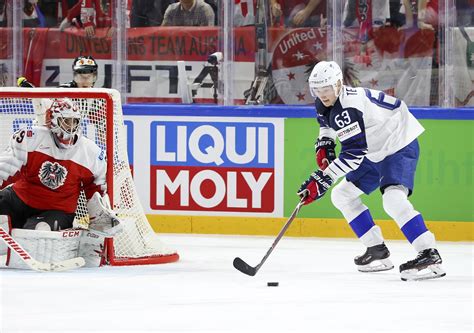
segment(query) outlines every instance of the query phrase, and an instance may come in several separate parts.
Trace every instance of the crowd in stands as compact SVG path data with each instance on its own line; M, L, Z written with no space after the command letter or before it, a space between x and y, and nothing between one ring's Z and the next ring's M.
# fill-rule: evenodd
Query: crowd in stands
M23 10L23 27L58 27L62 30L72 26L84 28L87 36L94 36L95 28L111 27L114 15L113 11L117 5L116 0L0 0L0 26L8 26L8 6L12 6L12 1L18 1ZM127 0L128 27L175 26L221 26L223 14L222 2L218 0ZM354 0L346 0L344 8L344 26L360 25L364 15L362 8L367 4L372 4L371 17L374 25L405 27L417 26L421 29L432 29L438 25L438 9L440 0L382 0L378 1ZM273 26L298 27L324 27L327 23L327 0L263 0L266 5L267 24ZM243 26L254 25L257 14L257 0L234 0L234 26ZM456 0L457 26L474 26L474 0Z

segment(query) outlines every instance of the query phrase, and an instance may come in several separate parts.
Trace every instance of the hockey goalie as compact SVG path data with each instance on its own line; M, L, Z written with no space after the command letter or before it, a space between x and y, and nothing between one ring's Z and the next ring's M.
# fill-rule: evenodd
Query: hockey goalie
M109 198L107 194L105 153L98 145L81 134L81 114L76 103L66 97L57 99L42 99L43 106L46 111L36 125L20 129L14 133L6 150L0 153L0 223L3 229L10 230L11 236L37 260L44 262L52 262L65 260L76 257L84 257L87 267L102 265L105 238L114 236L121 232L123 226L111 208ZM76 208L81 191L86 195L89 219L88 230L73 229ZM5 266L16 268L27 268L19 256L8 251Z

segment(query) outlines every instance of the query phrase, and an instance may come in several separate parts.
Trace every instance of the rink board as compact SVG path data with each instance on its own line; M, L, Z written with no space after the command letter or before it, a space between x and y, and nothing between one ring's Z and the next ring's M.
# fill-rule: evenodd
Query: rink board
M129 143L128 150L140 199L151 224L157 232L269 235L276 234L290 214L298 200L295 193L301 183L315 169L314 142L319 129L311 107L266 106L254 107L239 106L235 107L170 105L125 105L124 109ZM429 227L440 240L474 240L472 231L474 224L473 209L474 109L414 109L413 111L426 130L419 139L421 150L412 202L417 210L422 213ZM330 196L326 195L321 201L304 207L287 233L295 236L354 237L351 230L330 201ZM389 239L404 239L398 227L383 210L379 190L362 198Z

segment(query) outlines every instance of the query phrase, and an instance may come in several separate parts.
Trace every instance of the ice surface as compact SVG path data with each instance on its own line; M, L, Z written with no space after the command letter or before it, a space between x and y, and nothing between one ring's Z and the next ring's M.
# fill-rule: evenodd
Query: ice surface
M255 277L246 276L233 268L232 261L237 255L253 266L259 262L273 241L272 237L179 235L159 235L167 244L178 249L182 259L178 263L150 266L91 268L62 273L42 273L5 269L0 269L0 329L2 333L19 332L315 332L473 332L473 243L440 242L438 246L447 274L445 278L415 282L404 282L399 279L398 265L417 255L407 241L386 241L397 269L375 273L359 273L353 263L353 257L364 252L362 244L356 240L305 238L284 238ZM267 287L267 281L279 281L279 287Z

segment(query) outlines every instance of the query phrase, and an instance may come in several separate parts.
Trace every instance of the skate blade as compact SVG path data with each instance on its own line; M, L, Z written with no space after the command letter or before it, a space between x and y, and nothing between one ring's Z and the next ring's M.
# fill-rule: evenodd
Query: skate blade
M377 272L390 270L394 268L394 266L390 259L386 258L387 259L376 260L366 265L357 266L358 270L361 272Z
M415 269L407 270L401 272L401 281L418 281L438 278L445 277L446 273L439 264L435 264L426 267L420 270Z

